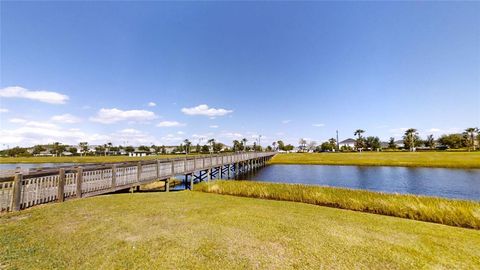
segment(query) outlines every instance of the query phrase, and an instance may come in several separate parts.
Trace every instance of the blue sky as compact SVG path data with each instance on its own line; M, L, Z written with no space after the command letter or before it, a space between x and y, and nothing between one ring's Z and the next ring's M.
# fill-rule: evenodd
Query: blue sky
M405 128L416 127L422 135L460 131L469 126L480 126L480 3L471 2L421 3L335 3L331 2L307 3L206 2L202 3L118 2L9 2L1 1L0 148L58 141L73 144L86 140L92 143L175 144L188 137L195 143L201 138L214 138L228 144L234 139L248 138L252 142L260 133L264 145L280 138L296 145L300 137L319 142L334 136L338 128L341 139L352 137L355 129L361 128L385 141L392 136L399 138Z

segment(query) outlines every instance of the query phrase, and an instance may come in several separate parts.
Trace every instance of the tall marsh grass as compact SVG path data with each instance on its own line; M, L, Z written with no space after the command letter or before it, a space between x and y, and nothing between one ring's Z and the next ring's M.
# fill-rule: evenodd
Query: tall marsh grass
M397 194L391 194L359 190L318 186L242 181L233 181L217 180L219 181L203 182L195 186L194 190L204 192L265 199L299 202L318 205L365 212L423 221L468 228L480 229L480 202L446 199L433 197Z

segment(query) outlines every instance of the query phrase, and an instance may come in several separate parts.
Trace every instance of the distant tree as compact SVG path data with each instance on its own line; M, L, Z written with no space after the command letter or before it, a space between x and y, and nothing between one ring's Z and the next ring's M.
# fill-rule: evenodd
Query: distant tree
M280 141L277 141L278 148L277 149L285 151L288 151L285 149L285 145L283 141L282 140L278 140Z
M102 145L97 146L95 147L95 151L96 155L101 155L99 154L105 153L105 147Z
M233 151L236 152L241 151L242 149L242 145L238 140L234 140L233 143Z
M476 136L478 136L479 130L479 128L473 127L465 129L465 134L467 138L467 145L469 148L469 152L470 150L470 149L476 150L475 141Z
M224 146L224 144L222 143L215 143L214 141L213 146L213 151L218 153L219 152L221 151Z
M305 151L307 142L305 139L301 138L299 141L299 147L300 151L303 151L301 152Z
M366 147L374 151L381 148L381 145L379 137L370 136L365 139Z
M316 147L317 143L314 141L310 141L307 146L307 149L310 151L314 151Z
M363 137L362 134L366 132L365 131L361 129L357 129L354 133L354 136L358 136L357 137L355 144L355 148L358 150L362 150L365 146L365 142Z
M162 145L161 148L161 154L166 154L167 152L166 153L166 149L165 145Z
M76 153L77 155L78 149L75 147L70 147L68 148L68 152L69 152L75 155Z
M191 142L187 139L186 139L182 142L184 142L184 150L187 155L190 151Z
M203 145L201 148L201 153L205 153L203 154L209 153L210 149L208 145Z
M390 149L396 149L396 145L394 137L390 137L388 145L389 150Z
M328 141L328 142L330 145L332 150L336 149L336 142L337 142L335 138L330 138Z
M290 144L284 146L284 151L292 151L294 148L294 146Z
M274 150L275 149L271 147L273 146L268 145L265 149L265 151L270 152Z
M51 153L55 155L56 156L60 156L62 152L63 153L66 149L66 146L61 144L62 143L56 142L54 144L53 142Z
M446 146L449 148L456 149L461 148L466 146L465 143L465 139L463 135L461 134L450 134L446 135L442 135L438 140L438 141L441 145Z
M32 154L36 155L41 153L42 151L46 151L46 148L41 145L35 145L33 148Z
M27 148L18 147L19 146L6 150L6 155L12 157L16 157L31 156L31 155L27 150Z
M329 151L333 151L333 149L335 149L333 145L328 141L327 142L323 142L320 147L320 150L323 152Z
M80 142L79 145L79 147L81 151L81 155L84 154L82 155L86 155L88 151L89 145L88 147L88 142Z
M430 135L429 134L424 142L425 146L425 147L429 147L431 149L435 148L435 140L433 134Z
M405 130L404 139L404 144L405 148L410 150L411 151L415 151L415 147L418 146L419 146L420 138L419 138L417 130L413 128L412 128Z
M246 144L248 140L245 138L244 138L240 141L242 141L242 146L244 151L248 151L247 146Z
M201 151L201 145L197 143L196 147L195 148L196 153L200 153Z
M273 146L272 150L275 151L277 150L276 145L277 147L277 142L272 142L272 148Z
M143 151L150 152L150 147L143 145L139 146L138 149L139 151Z
M135 150L133 146L126 146L125 149L126 152L129 153L136 151Z

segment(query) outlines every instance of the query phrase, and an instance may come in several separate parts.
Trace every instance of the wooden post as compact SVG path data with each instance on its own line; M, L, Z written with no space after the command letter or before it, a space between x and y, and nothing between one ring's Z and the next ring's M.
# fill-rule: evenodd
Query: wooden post
M12 203L13 205L11 210L15 211L19 211L21 208L21 191L22 187L23 175L20 173L16 173L15 176L13 186L13 194Z
M194 180L193 173L190 178L190 190L194 191L193 190L194 184Z
M76 196L77 198L81 198L82 194L82 190L83 174L83 168L79 167L77 170L77 175L76 192Z
M157 181L160 177L160 162L158 159L156 162L156 175Z
M169 192L170 188L170 180L169 182L170 178L167 178L165 182L165 191L168 192Z
M174 172L175 174L174 169L174 161L171 161L171 177L174 177Z
M112 166L112 181L111 185L112 189L115 189L116 187L116 166L114 163Z
M57 201L59 202L63 202L64 200L64 196L65 178L65 171L62 167L60 170L59 168L59 179L58 186Z
M137 182L140 182L141 180L141 174L142 166L140 160L137 165Z

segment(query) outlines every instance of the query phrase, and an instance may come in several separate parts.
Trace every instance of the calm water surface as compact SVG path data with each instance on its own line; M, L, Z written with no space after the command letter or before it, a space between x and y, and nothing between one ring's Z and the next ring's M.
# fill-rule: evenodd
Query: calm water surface
M341 187L396 193L404 193L462 199L480 200L480 169L462 169L428 168L388 167L366 166L341 166L319 165L269 165L258 170L250 174L242 175L240 179L246 179L258 181L289 183L295 183Z

